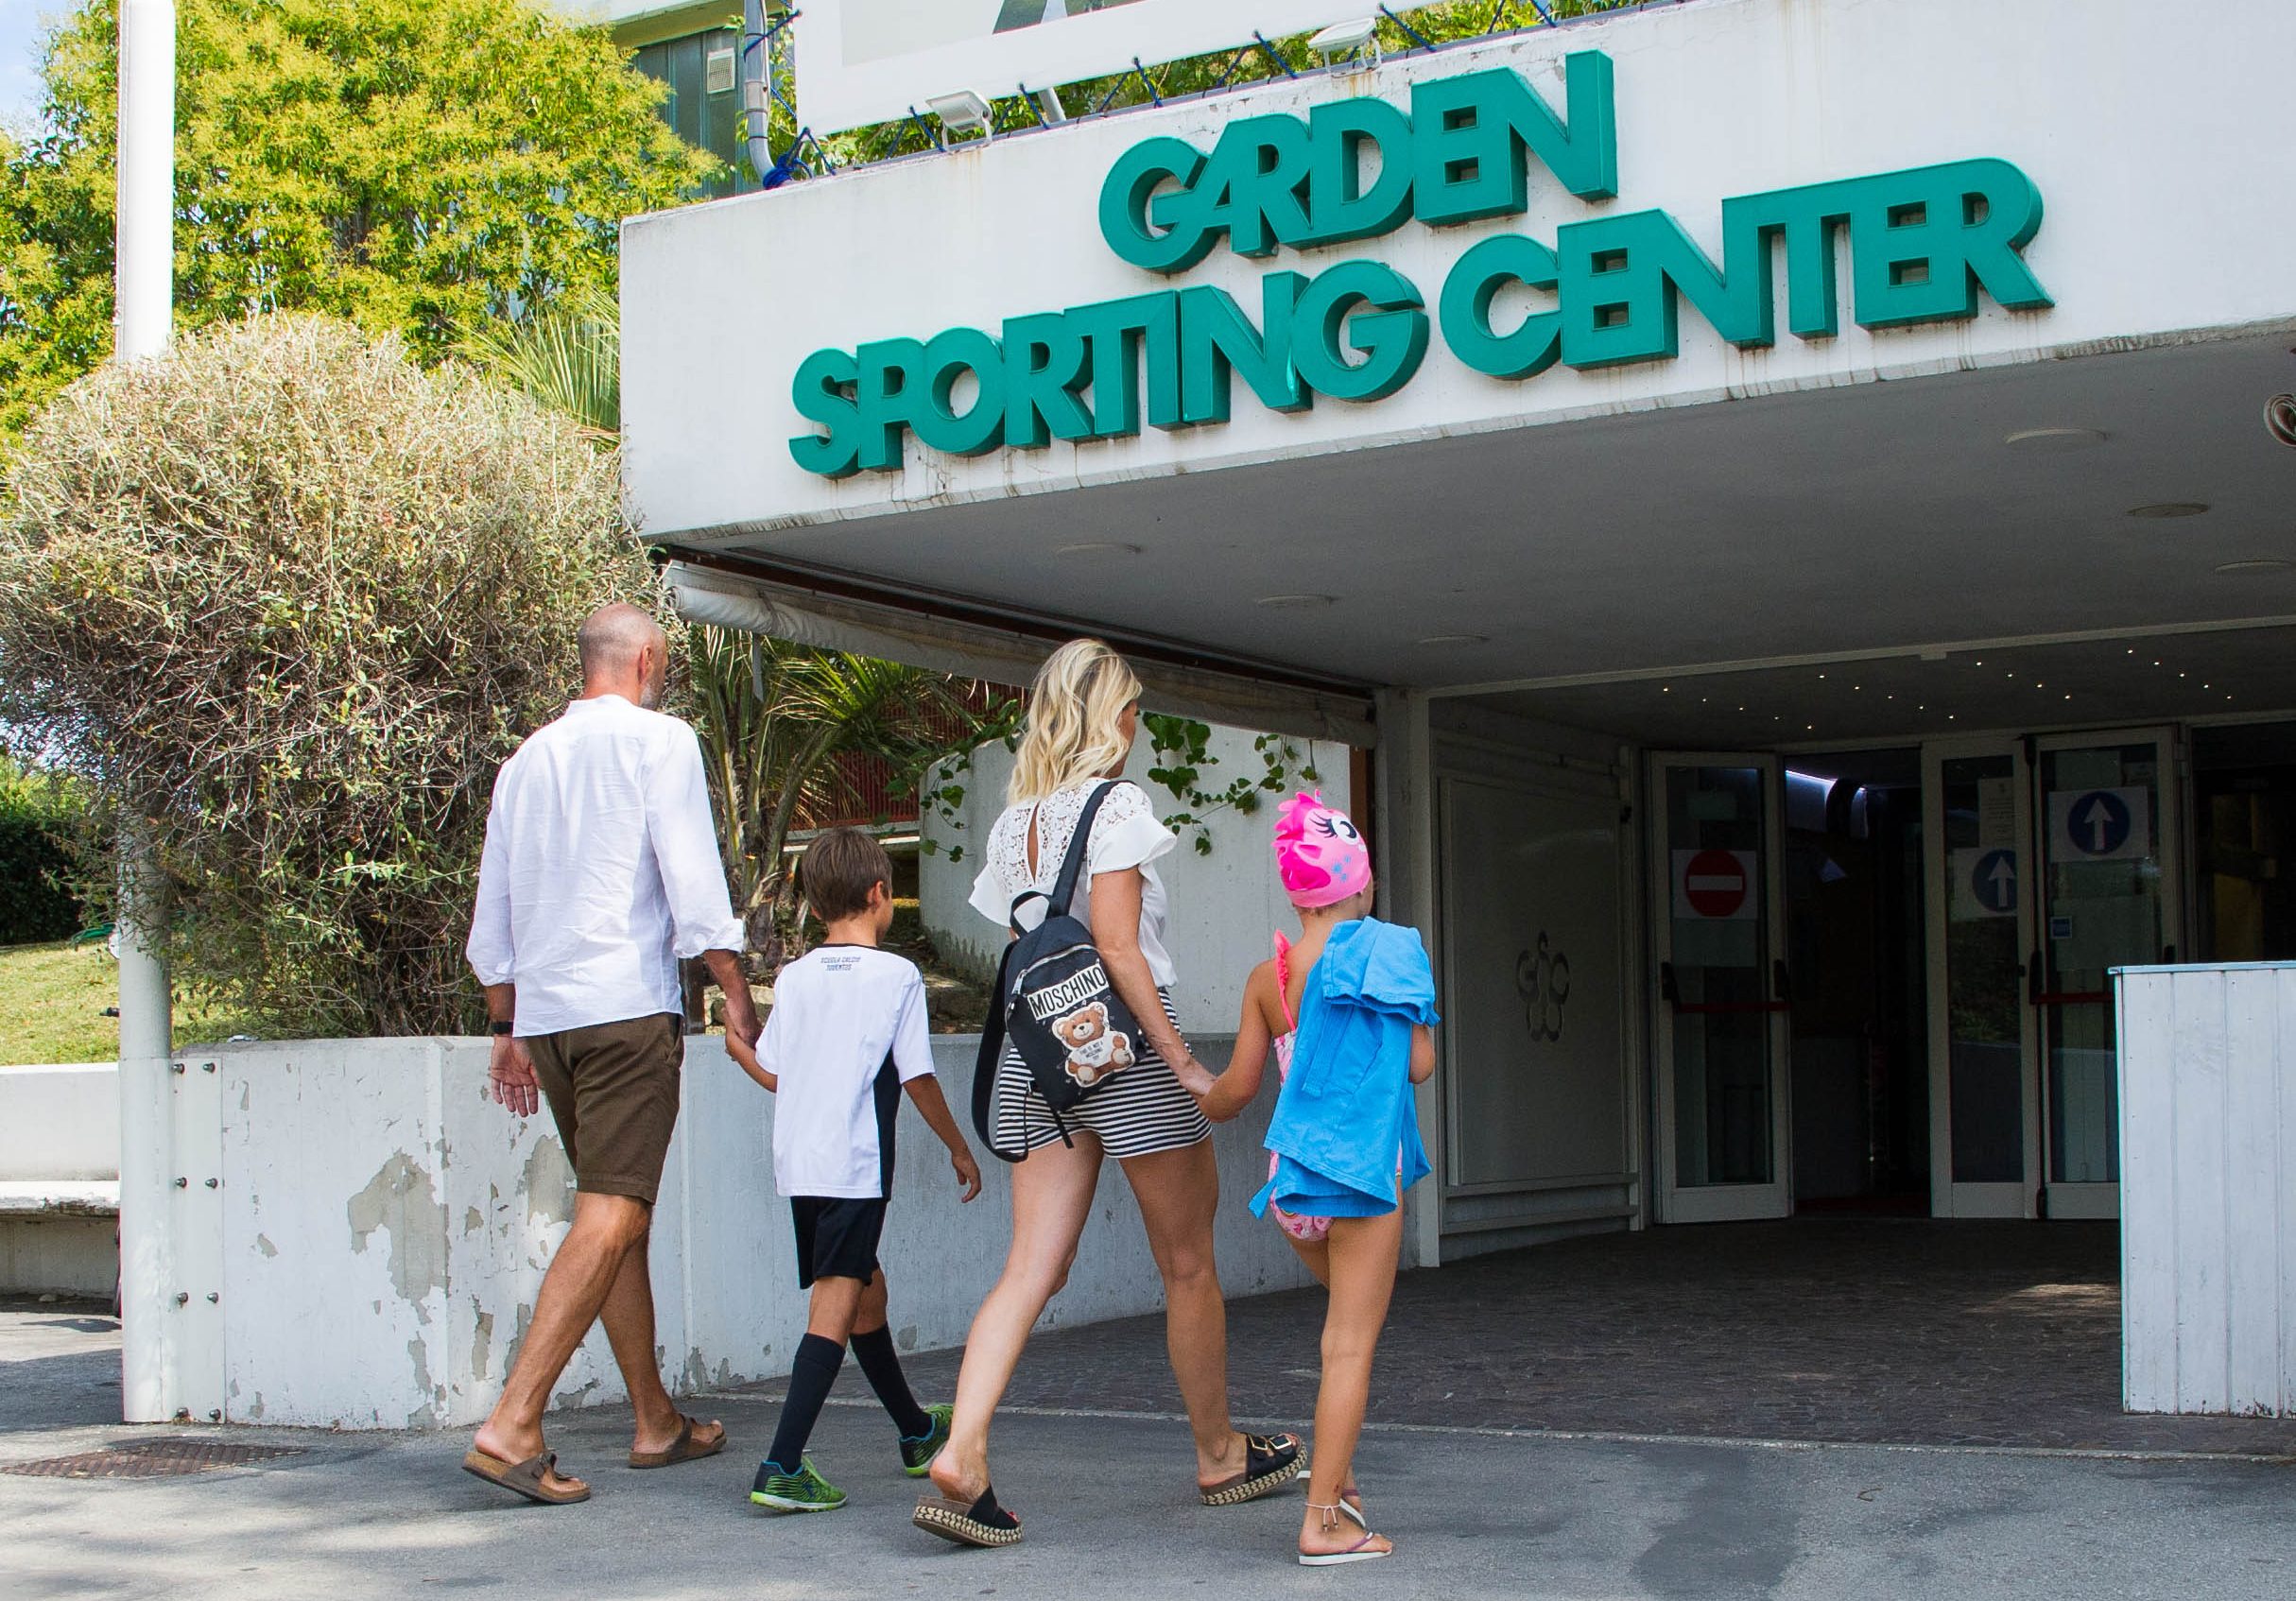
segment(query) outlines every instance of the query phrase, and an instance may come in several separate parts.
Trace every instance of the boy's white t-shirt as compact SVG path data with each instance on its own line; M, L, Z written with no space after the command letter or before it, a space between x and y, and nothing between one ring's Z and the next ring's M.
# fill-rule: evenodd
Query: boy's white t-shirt
M872 947L825 944L781 970L758 1051L760 1064L779 1078L773 1139L776 1188L784 1196L873 1199L888 1195L901 1084L933 1072L924 983L918 968L904 957Z

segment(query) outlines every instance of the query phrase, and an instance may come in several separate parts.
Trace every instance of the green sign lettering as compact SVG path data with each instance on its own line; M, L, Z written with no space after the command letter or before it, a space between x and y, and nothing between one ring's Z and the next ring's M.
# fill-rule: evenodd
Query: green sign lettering
M1839 333L1838 248L1847 239L1852 318L1868 329L1973 318L1982 294L2011 310L2052 303L2021 254L2043 219L2039 190L2011 163L1980 158L1724 199L1718 264L1665 211L1597 215L1560 226L1552 247L1519 232L1492 233L1464 250L1444 278L1432 319L1420 288L1393 267L1366 259L1263 274L1257 318L1217 285L1170 288L1006 319L998 334L963 328L812 353L792 380L792 405L817 429L788 441L800 468L830 478L902 467L906 437L952 456L1226 422L1237 377L1267 410L1304 411L1317 397L1369 404L1398 392L1423 366L1433 328L1461 365L1496 380L1526 381L1558 364L1584 370L1674 358L1684 302L1724 339L1748 350L1775 344L1781 258L1787 329L1804 340ZM1221 246L1252 260L1386 235L1411 219L1440 227L1523 214L1534 159L1566 192L1589 201L1615 195L1617 157L1611 62L1591 50L1567 57L1560 114L1514 71L1494 68L1414 84L1409 112L1381 99L1335 99L1300 117L1274 113L1231 121L1209 153L1167 135L1136 143L1113 163L1098 197L1099 232L1120 260L1159 275L1185 273ZM1493 308L1519 291L1533 308L1498 327Z

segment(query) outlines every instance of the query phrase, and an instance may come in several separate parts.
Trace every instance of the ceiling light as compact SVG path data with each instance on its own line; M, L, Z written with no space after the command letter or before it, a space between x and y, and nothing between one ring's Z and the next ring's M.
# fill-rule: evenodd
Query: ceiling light
M2210 510L2209 504L2194 502L2164 502L2145 505L2130 508L2126 514L2134 518L2152 520L2179 519L2198 516Z
M1324 594L1301 593L1297 594L1282 594L1259 597L1253 604L1266 609L1293 610L1314 609L1333 604L1337 597Z
M1447 633L1426 636L1416 642L1422 646L1433 647L1471 646L1488 643L1488 636L1470 633ZM1264 599L1260 604L1269 605L1274 602Z
M2042 427L2021 430L2008 435L2003 441L2007 447L2035 454L2053 454L2089 448L2105 442L2108 436L2101 430L2078 427Z
M1142 554L1143 547L1137 544L1120 542L1084 542L1058 546L1053 554L1063 557L1112 556L1131 557Z
M2218 575L2232 576L2259 576L2289 570L2295 563L2280 559L2251 559L2231 561L2217 565L2214 570Z

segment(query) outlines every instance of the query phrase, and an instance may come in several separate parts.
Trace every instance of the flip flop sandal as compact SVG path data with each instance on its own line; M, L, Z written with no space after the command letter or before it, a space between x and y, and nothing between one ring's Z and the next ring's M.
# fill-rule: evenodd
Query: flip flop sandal
M1384 1537L1367 1531L1355 1544L1340 1552L1315 1554L1300 1553L1297 1559L1300 1565L1311 1567L1340 1565L1384 1558L1393 1554L1391 1543L1387 1549L1372 1549L1372 1542Z
M984 1548L1005 1547L1017 1542L1022 1537L1021 1522L998 1504L991 1486L971 1506L944 1497L926 1497L919 1502L911 1519L915 1526L955 1544Z
M697 1444L694 1437L696 1429L701 1426L697 1420L681 1414L682 1425L679 1436L669 1448L660 1452L641 1453L633 1450L629 1455L628 1466L634 1470L655 1469L712 1456L722 1451L727 1443L728 1437L722 1428L714 1441Z
M1217 1484L1199 1487L1200 1499L1206 1506L1225 1506L1245 1504L1268 1494L1297 1476L1304 1465L1301 1443L1295 1436L1284 1434L1271 1437L1247 1436L1247 1464L1244 1472Z
M1367 1534L1371 1532L1367 1518L1360 1505L1359 1492L1343 1492L1338 1507L1339 1513L1354 1522L1360 1530ZM1349 1501L1346 1496L1351 1493L1357 1495L1357 1501Z
M470 1473L535 1503L553 1506L577 1504L590 1499L591 1489L578 1480L567 1481L581 1486L575 1491L552 1489L547 1481L555 1470L556 1454L547 1452L518 1463L511 1463L474 1447L467 1452L461 1466Z

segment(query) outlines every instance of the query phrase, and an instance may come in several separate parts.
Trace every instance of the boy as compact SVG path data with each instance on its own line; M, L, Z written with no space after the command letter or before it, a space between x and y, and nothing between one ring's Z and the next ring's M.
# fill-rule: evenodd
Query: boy
M847 1500L803 1455L805 1446L850 1344L869 1381L897 1426L904 1472L921 1477L949 1436L950 1407L920 1408L907 1386L888 1327L886 1278L876 1258L893 1171L895 1119L903 1089L947 1147L967 1203L981 1192L980 1171L933 1075L923 979L913 963L877 948L893 921L889 860L874 838L840 828L815 838L800 864L801 884L807 904L826 927L822 944L782 970L758 1051L752 1055L729 1034L728 1048L746 1074L779 1096L773 1139L776 1189L789 1200L795 1229L799 1287L811 1289L807 1332L798 1350L776 1436L755 1476L751 1500L791 1513L833 1510Z

